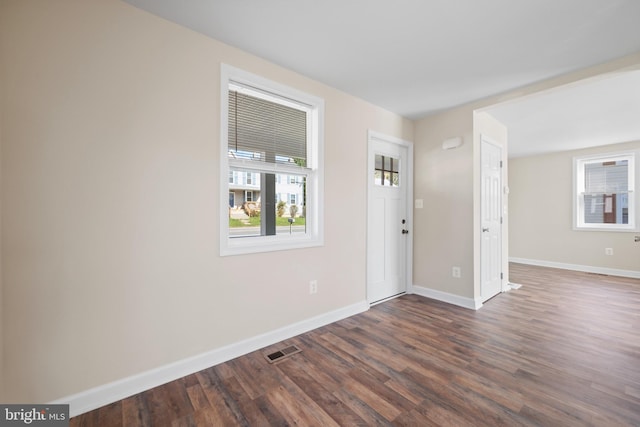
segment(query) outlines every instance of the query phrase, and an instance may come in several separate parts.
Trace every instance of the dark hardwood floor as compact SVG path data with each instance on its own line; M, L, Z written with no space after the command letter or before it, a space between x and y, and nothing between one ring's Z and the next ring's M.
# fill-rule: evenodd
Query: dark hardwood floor
M524 286L493 298L476 312L410 294L375 306L366 312L318 329L71 419L71 426L272 426L301 425L319 426L390 425L433 426L640 426L640 280L513 264L510 271L511 281ZM275 364L268 364L265 355L293 343L303 350Z

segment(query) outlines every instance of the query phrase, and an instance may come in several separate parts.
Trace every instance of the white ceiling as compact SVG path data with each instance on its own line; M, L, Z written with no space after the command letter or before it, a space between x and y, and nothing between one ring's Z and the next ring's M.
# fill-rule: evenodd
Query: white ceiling
M280 0L124 0L128 3L339 89L409 118L415 119L466 103L640 51L640 0ZM581 107L580 123L593 123L587 111L603 105L602 96L611 94L604 80L591 90L575 91L571 96L599 96L597 100L572 100L559 92L551 94L555 113L542 118L540 111L541 98L511 104L513 112L505 105L492 112L507 122L510 128L510 153L518 153L518 138L523 138L541 148L540 139L559 133L549 128L550 120L566 113L560 106ZM607 101L607 111L615 110L616 98ZM596 113L599 121L608 122L606 112ZM637 76L620 82L638 85ZM637 90L636 101L625 99L637 109ZM572 136L564 129L564 141Z
M509 157L518 157L640 140L640 70L607 74L607 75L493 106L485 110L508 127L509 141Z

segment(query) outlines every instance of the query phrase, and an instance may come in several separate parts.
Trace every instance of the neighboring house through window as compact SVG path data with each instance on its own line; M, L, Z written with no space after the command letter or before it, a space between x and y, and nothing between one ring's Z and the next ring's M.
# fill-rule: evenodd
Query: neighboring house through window
M244 191L245 201L253 201L251 220L237 221L243 214L238 206L221 211L221 255L228 255L315 246L322 245L323 159L323 115L324 103L321 99L229 66L222 65L221 176L230 176L222 181L221 194ZM302 218L292 228L285 218L278 218L276 207L279 194L289 194L288 202L299 205L298 215ZM237 183L237 175L244 177L243 183Z
M633 231L637 229L635 189L636 177L635 168L636 152L624 152L592 156L578 157L574 158L575 183L574 187L575 195L574 199L575 207L574 224L576 229Z

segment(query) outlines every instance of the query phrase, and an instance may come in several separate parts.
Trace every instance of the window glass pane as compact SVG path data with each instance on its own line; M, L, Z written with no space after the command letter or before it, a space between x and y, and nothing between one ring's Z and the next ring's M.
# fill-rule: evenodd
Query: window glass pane
M293 162L301 166L306 166L307 152L307 112L299 109L284 105L234 90L229 90L228 115L228 137L229 157L274 163L286 163Z
M610 161L589 163L585 164L585 193L611 193L624 192L628 191L628 160Z
M239 185L229 184L229 200L234 199L234 205L229 207L229 234L231 238L258 236L273 234L273 229L276 235L307 232L306 211L306 175L292 175L252 173L252 190L247 190L249 184ZM264 194L269 192L265 186L275 182L274 205L274 210L269 213L262 211L264 204Z
M375 158L375 169L378 170L382 170L383 158L384 157L376 153Z
M392 159L390 170L393 172L398 172L398 170L399 160L397 159L392 158L391 161Z
M587 224L628 224L629 218L628 194L617 194L598 194L597 195L589 194L584 194L584 204L583 221Z
M375 158L374 183L376 185L396 187L400 185L399 178L399 159L382 155L376 155Z
M374 173L374 181L375 185L382 185L382 174L381 170L376 170Z

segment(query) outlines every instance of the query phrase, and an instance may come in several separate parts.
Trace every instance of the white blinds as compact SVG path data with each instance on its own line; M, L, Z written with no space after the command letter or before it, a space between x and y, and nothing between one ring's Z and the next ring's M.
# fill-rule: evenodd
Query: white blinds
M255 161L273 163L292 163L301 166L307 166L307 112L260 98L230 90L229 94L228 119L228 145L230 157Z
M590 194L615 194L628 192L629 187L628 178L628 160L617 161L590 163L585 164L585 193Z

